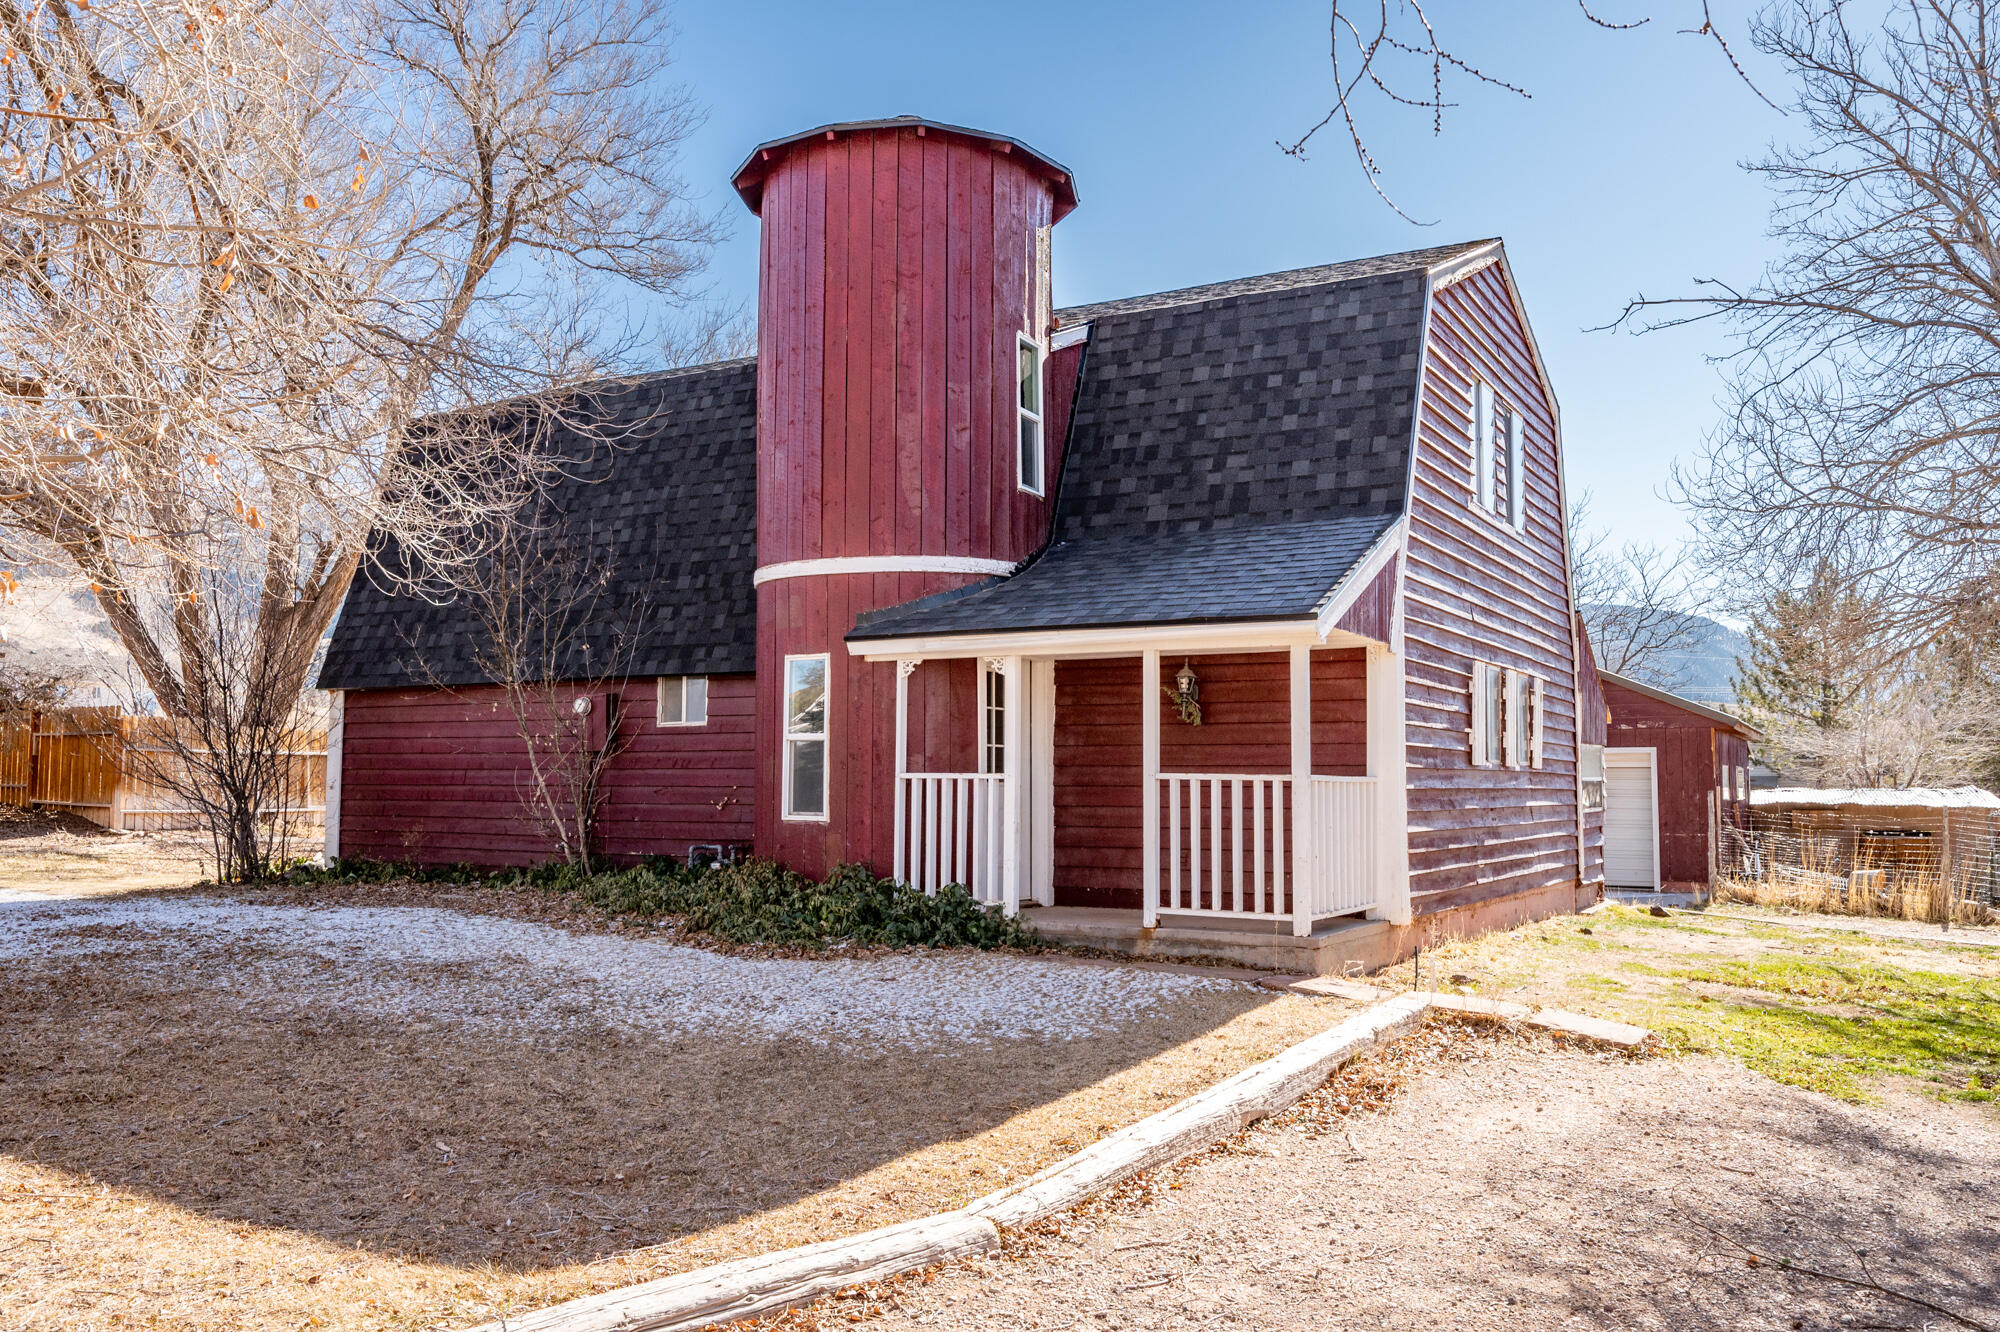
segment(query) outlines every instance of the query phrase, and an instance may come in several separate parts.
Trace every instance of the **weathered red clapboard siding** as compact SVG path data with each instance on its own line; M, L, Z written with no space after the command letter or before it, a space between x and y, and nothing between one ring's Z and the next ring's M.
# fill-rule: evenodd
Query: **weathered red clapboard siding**
M1056 662L1055 675L1053 883L1057 905L1137 908L1142 904L1143 814L1140 661L1136 658ZM1204 721L1198 728L1185 725L1164 698L1156 702L1161 711L1161 766L1163 772L1277 774L1290 772L1289 663L1285 653L1259 653L1162 659L1163 684L1187 661L1197 674ZM1313 766L1321 775L1360 775L1366 772L1365 657L1360 649L1315 651L1312 658Z
M1748 802L1721 799L1722 777L1729 765L1749 765L1748 742L1708 717L1606 680L1602 684L1610 715L1608 745L1619 748L1652 748L1656 751L1661 880L1668 882L1707 883L1715 855L1720 855L1721 826L1747 828ZM1715 839L1710 838L1713 818Z
M759 562L890 555L944 555L1015 561L1032 554L1047 539L1049 500L1017 488L1016 330L1041 337L1030 271L1036 232L1053 218L1051 185L1031 162L984 139L905 126L852 131L789 145L763 177L759 353ZM849 658L843 641L858 614L975 581L977 574L837 575L769 581L758 590L759 773L772 795L758 815L759 849L814 874L843 861L863 861L886 873L892 862L894 667ZM822 824L781 818L779 733L784 656L817 653L831 656L829 819ZM1061 434L1046 429L1045 491L1051 492L1060 464ZM1073 394L1075 360L1050 365L1065 397Z
M524 744L503 692L496 687L470 687L451 691L410 689L349 692L344 699L340 828L342 855L442 863L519 865L543 862L555 852L526 800L531 788ZM690 843L750 841L754 822L754 686L750 676L715 676L709 680L709 723L699 727L657 727L653 680L631 680L621 690L621 733L628 741L608 773L601 850L616 857L686 853Z
M1435 293L1431 310L1410 502L1407 566L1404 572L1410 881L1414 909L1420 914L1580 881L1579 814L1575 780L1576 706L1556 423L1500 265L1494 264ZM1474 660L1528 671L1546 678L1544 766L1540 770L1477 767L1470 762L1470 671ZM1472 384L1477 377L1492 387L1497 404L1520 411L1525 421L1527 526L1521 533L1475 508L1472 475Z
M1392 559L1371 580L1337 622L1337 628L1380 642L1391 642L1396 590L1399 580L1399 559Z

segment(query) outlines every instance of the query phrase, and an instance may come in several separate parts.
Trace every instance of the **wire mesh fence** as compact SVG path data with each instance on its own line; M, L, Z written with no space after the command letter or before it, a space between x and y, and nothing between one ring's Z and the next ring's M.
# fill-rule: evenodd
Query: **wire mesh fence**
M1799 910L1939 922L1985 922L2000 903L2000 824L1990 810L1930 810L1927 815L1897 823L1869 816L1873 811L1754 811L1747 829L1723 828L1718 896Z

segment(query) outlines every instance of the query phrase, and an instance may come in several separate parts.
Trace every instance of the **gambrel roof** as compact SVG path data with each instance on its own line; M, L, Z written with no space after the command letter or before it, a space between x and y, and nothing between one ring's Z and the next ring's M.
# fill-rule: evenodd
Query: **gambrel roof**
M980 585L865 616L849 638L868 639L1073 627L1310 617L1403 510L1418 397L1428 273L1495 242L1470 242L1062 310L1064 328L1089 324L1049 547L1019 570Z
M588 568L607 570L608 581L596 601L631 615L613 631L633 676L748 673L755 665L755 361L744 359L639 378L596 393L591 407L609 427L601 434L556 430L548 446L570 464L537 507L543 538L562 549L588 551ZM323 690L482 683L473 650L480 620L463 601L441 604L387 590L388 581L365 565L350 588L318 679ZM580 664L608 647L585 633L575 645ZM396 553L378 543L373 554L393 565Z
M1088 325L1048 547L1007 576L864 616L852 639L1048 628L1310 617L1404 511L1419 385L1427 280L1434 271L1476 261L1499 242L1476 241L1065 309L1057 317L1070 335ZM639 378L604 396L604 410L641 424L618 450L576 438L577 465L549 498L549 540L606 547L648 614L632 659L631 674L727 674L755 670L756 362L742 360ZM393 595L365 570L351 587L318 682L330 690L479 682L469 652L476 620L466 608Z

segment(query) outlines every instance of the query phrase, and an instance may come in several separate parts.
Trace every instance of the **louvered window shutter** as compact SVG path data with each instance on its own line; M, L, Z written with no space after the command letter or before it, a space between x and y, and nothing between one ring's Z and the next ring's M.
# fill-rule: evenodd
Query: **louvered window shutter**
M1532 713L1530 737L1531 753L1531 766L1537 770L1543 767L1545 720L1545 695L1546 681L1539 676L1532 679L1531 705Z
M1524 420L1519 412L1509 412L1507 416L1507 445L1509 522L1517 529L1524 529L1526 518L1524 440Z
M1474 421L1474 439L1473 458L1475 503L1490 512L1494 506L1495 472L1493 403L1490 389L1484 382L1475 381L1473 391Z

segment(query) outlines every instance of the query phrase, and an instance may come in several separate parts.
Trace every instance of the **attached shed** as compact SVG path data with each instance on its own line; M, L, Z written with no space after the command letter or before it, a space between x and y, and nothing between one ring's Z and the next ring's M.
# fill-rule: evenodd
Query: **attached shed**
M2000 832L2000 796L1975 785L1952 788L1858 789L1778 788L1754 791L1751 804L1751 829L1757 854L1819 872L1843 875L1852 870L1886 870L1892 879L1931 876L1948 867L1953 887L1970 899L1990 904L1996 901L1995 835Z
M1727 850L1727 829L1741 836L1748 829L1750 744L1763 738L1756 729L1721 710L1609 672L1599 672L1608 711L1604 851L1607 887L1682 890L1707 888Z

